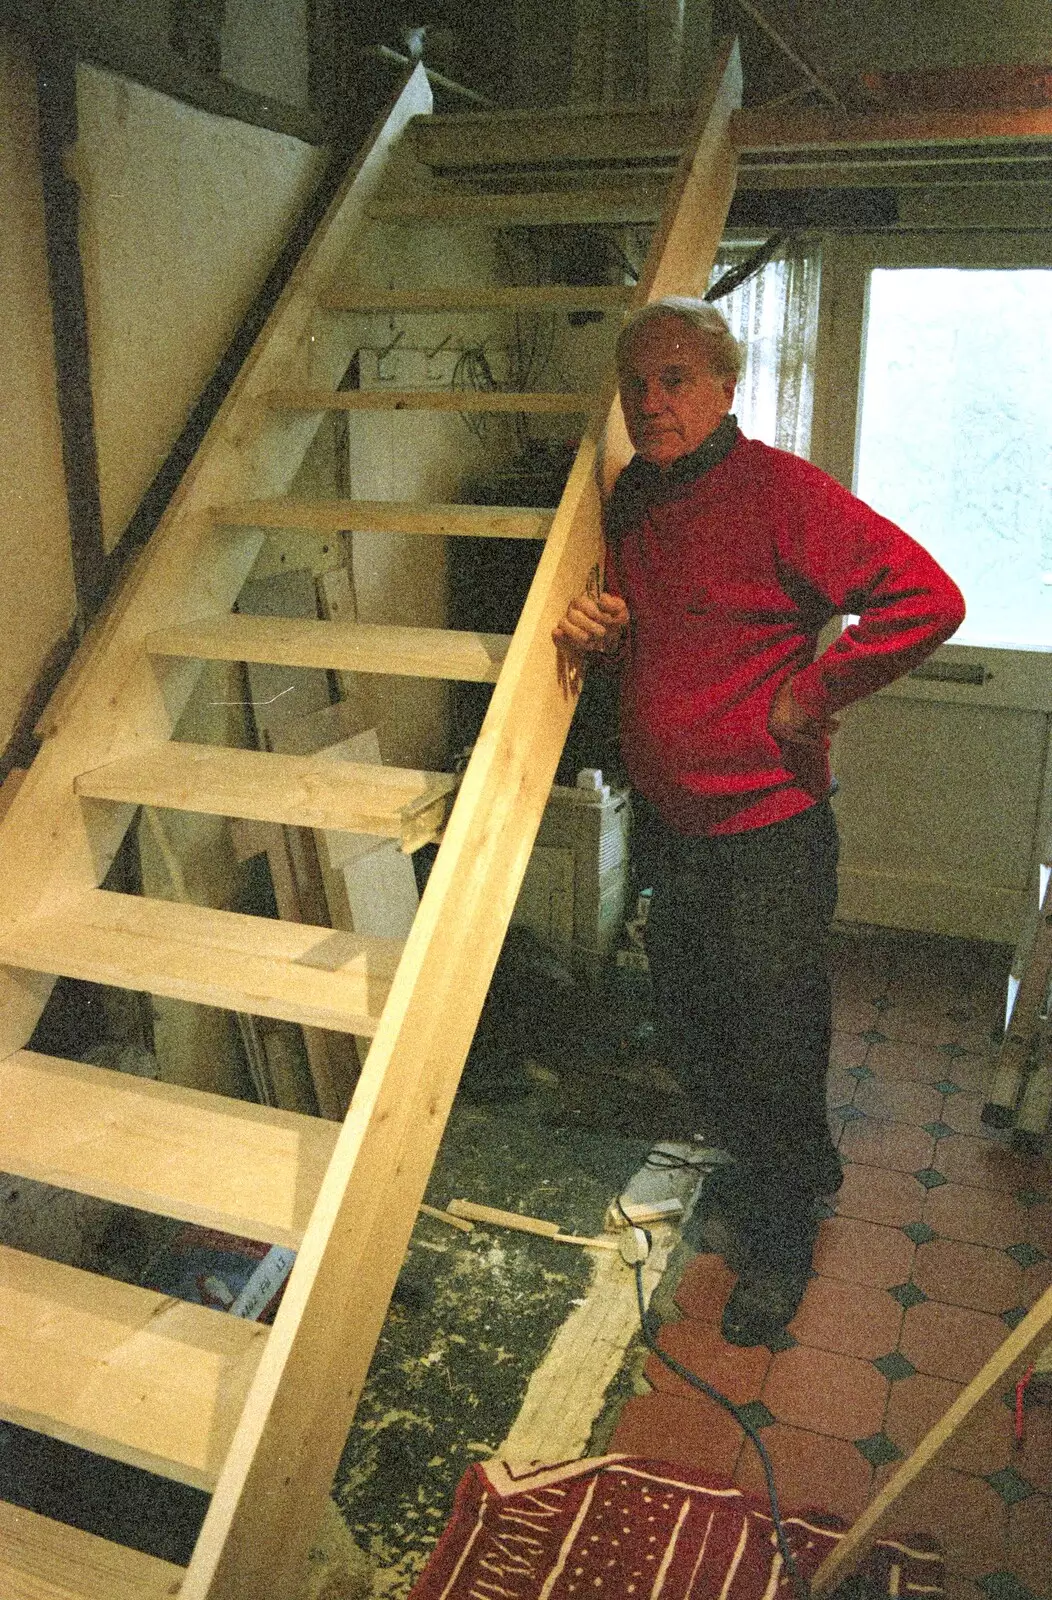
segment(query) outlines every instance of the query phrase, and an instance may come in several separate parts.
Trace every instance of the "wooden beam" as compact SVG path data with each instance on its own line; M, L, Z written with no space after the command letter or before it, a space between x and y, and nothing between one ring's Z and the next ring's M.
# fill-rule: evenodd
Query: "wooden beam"
M298 1247L336 1140L336 1129L325 1121L63 1059L20 1050L0 1062L0 1170L133 1208L272 1243Z
M0 1592L9 1600L175 1600L186 1569L19 1507L0 1503Z
M548 535L555 509L480 506L456 504L342 500L311 501L282 499L267 501L252 501L214 508L213 517L218 526L299 529L315 532L387 532L451 537L460 536L543 540Z
M560 683L551 631L572 596L581 592L603 546L595 471L599 428L594 421L587 430L432 872L396 978L227 1462L207 1514L180 1600L281 1600L299 1582L316 1507L324 1500L365 1377L538 827L574 709L574 698ZM724 55L703 97L692 158L674 186L661 239L685 273L684 292L708 275L707 241L720 235L735 175L727 130L731 108L741 100L737 51ZM274 1516L274 1484L282 1483L282 1516ZM654 267L646 281L672 280ZM711 215L699 209L703 192Z
M402 951L400 941L367 938L334 930L95 889L65 901L57 913L32 918L0 934L0 961L12 967L60 975L365 1036L374 1034Z
M431 193L373 202L369 214L374 220L389 222L408 221L449 225L543 226L551 224L576 224L625 223L655 221L660 215L666 184L639 180L632 184L539 192L485 194L469 192Z
M434 314L478 311L520 313L568 313L576 310L589 309L613 312L625 309L631 300L632 288L606 285L580 286L554 284L537 286L446 288L422 290L391 290L354 286L334 290L321 299L321 309L358 313L389 312L407 314Z
M949 142L980 145L991 140L1052 140L1052 107L1019 111L974 109L854 114L814 110L794 112L739 111L732 120L732 137L740 155L778 150L791 151L868 147L876 148Z
M0 1417L105 1456L204 1489L211 1488L222 1464L269 1330L260 1324L0 1246L0 1333L5 1357L0 1365Z
M287 388L273 391L267 399L271 407L279 410L326 411L425 411L550 414L590 412L596 403L595 394L524 392L474 389L366 390L326 390L307 388Z
M208 745L170 742L77 776L74 788L84 797L295 826L371 834L401 840L410 825L425 811L441 828L458 782L451 775Z
M332 670L480 682L496 682L510 642L509 636L477 634L447 630L391 627L375 624L345 624L235 615L156 631L145 641L151 654L315 667Z

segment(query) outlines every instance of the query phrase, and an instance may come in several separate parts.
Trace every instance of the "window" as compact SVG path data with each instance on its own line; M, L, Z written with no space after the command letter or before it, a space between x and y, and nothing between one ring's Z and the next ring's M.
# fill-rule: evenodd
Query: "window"
M1052 273L1049 269L925 268L875 269L870 276L856 475L857 494L918 538L954 577L965 594L969 614L954 642L1011 648L1052 649Z

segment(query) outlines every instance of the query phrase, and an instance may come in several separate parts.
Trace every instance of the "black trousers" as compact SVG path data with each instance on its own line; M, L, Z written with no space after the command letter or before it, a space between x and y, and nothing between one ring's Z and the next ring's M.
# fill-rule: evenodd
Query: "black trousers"
M837 830L828 800L786 821L732 835L688 839L652 819L648 826L653 892L645 936L661 1035L669 1064L693 1100L699 1131L754 1171L758 1185L804 1201L836 1187L840 1172L827 1121L825 1087L829 1061L831 1004L828 964L829 932L836 901Z

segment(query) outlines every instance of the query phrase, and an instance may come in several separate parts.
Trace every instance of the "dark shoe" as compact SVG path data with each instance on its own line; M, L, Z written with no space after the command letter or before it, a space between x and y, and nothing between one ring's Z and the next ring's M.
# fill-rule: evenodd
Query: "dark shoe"
M719 1253L733 1266L737 1254L738 1232L747 1208L747 1195L740 1168L734 1162L716 1168L706 1177L689 1218L682 1230L682 1240L700 1253Z
M755 1266L743 1269L724 1309L720 1331L727 1342L746 1347L769 1344L779 1339L798 1310L811 1276L810 1263L780 1268Z

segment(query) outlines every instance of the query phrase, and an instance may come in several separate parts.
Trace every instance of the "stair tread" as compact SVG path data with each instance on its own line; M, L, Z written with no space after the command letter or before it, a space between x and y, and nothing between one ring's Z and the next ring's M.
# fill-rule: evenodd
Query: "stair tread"
M262 1325L0 1245L0 1417L119 1461L207 1490L217 1479L268 1332Z
M437 170L517 166L524 164L570 166L588 162L662 160L671 163L678 158L691 131L692 107L684 105L650 107L635 101L621 104L543 108L505 112L452 113L414 118L406 131L418 160Z
M366 937L337 930L95 889L65 901L52 914L30 918L0 932L0 961L10 966L96 982L362 1036L374 1035L401 952L402 941Z
M486 506L340 499L308 500L288 497L270 500L257 500L215 507L212 518L217 525L260 527L299 528L336 532L371 531L439 534L445 536L458 536L545 539L554 516L554 508Z
M0 1061L0 1170L120 1204L271 1243L297 1248L336 1142L338 1127L330 1122L23 1049Z
M494 193L466 192L432 192L374 201L369 205L369 216L376 221L413 221L451 224L542 225L553 223L643 222L657 220L668 192L668 183L641 182L600 188Z
M510 643L510 636L356 623L321 622L304 619L269 618L235 614L159 630L147 637L146 646L150 654L194 657L198 659L245 661L353 672L363 672L481 682L496 682Z
M456 781L452 775L310 756L282 754L171 741L142 751L77 776L75 792L87 797L222 816L402 839L408 825L424 810L434 809L438 827L444 820Z
M185 1576L184 1568L23 1508L0 1501L0 1591L6 1600L174 1600Z
M279 410L385 411L417 411L547 413L589 412L597 405L599 396L593 393L576 391L550 392L435 388L431 389L408 389L330 390L305 386L274 389L268 396L269 406Z
M332 291L319 302L324 309L367 313L376 312L428 313L467 311L569 311L580 309L619 310L631 304L633 288L613 285L529 285L462 288L438 287L426 290L399 290L350 286Z

